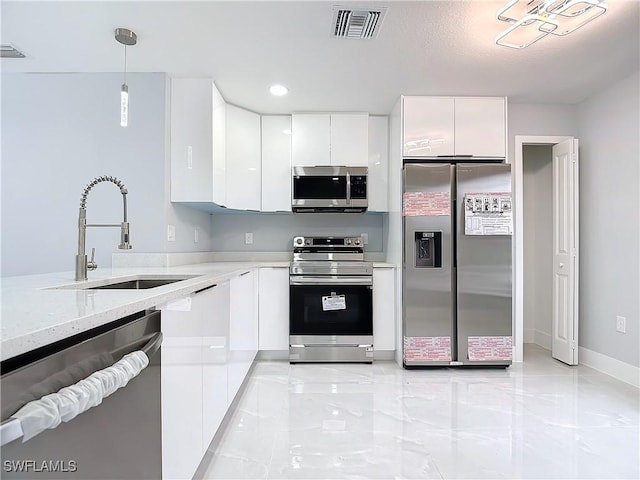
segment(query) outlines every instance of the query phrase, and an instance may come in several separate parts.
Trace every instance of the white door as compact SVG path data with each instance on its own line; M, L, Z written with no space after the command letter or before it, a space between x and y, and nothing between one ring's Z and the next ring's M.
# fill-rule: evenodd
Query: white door
M578 365L578 139L570 139L553 146L553 161L553 308L552 331L552 357L570 365Z

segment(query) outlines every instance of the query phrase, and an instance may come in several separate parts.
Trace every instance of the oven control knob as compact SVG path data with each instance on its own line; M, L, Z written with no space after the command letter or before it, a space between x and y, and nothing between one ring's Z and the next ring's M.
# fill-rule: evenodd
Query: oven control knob
M355 242L356 245L360 245L360 243L361 243L359 239L356 239Z
M306 245L310 245L311 244L311 240L310 239L306 239L305 242Z
M346 242L347 245L351 245L351 239L347 239Z
M304 242L304 239L302 237L298 237L294 239L294 241L295 245L300 246L302 246Z

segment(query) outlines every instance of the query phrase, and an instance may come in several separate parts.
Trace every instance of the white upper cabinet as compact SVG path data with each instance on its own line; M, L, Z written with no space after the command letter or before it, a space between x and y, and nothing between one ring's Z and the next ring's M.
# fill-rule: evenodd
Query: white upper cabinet
M326 114L292 114L292 166L304 166L327 165L331 165L330 156L330 115Z
M279 115L266 115L261 117L262 127L262 199L261 210L266 212L291 211L291 120L291 116Z
M463 156L486 157L506 157L506 103L504 97L447 97L407 96L403 99L403 157Z
M261 124L259 114L228 104L226 108L226 207L234 209L259 211L261 202L261 136L260 132Z
M292 115L292 166L346 166L368 166L368 113L307 114L301 113Z
M384 212L388 210L388 117L384 116L369 116L368 121L368 209L370 211Z
M364 113L346 113L344 114L330 114L330 145L331 153L330 164L336 166L368 166L368 143L369 133L368 114Z
M403 100L403 157L421 157L454 156L454 97L447 97L405 96Z
M225 184L220 174L220 163L224 175L225 147L224 143L225 129L225 103L211 79L194 79L176 78L171 80L171 201L217 202L224 205Z
M213 85L212 105L213 103L213 130L212 134L213 140L213 157L212 161L213 165L213 202L222 205L226 205L226 102L218 90Z
M455 155L470 155L484 157L506 157L506 122L505 99L501 97L455 97Z

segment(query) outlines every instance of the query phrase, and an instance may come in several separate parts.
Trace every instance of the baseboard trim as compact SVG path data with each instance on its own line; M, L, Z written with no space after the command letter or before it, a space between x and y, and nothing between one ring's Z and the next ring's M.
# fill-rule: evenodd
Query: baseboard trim
M579 363L606 374L631 385L640 388L640 368L599 353L583 347L579 347Z

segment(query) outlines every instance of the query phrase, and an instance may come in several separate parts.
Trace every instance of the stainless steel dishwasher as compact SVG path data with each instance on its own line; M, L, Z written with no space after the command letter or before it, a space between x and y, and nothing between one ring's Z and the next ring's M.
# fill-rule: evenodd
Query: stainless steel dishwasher
M161 354L160 311L149 311L136 314L3 362L1 366L2 444L2 479L138 479L147 478L160 479L162 475L161 398ZM76 385L89 376L100 375L125 355L143 350L150 363L120 389L103 399L101 403L54 428L46 430L23 443L22 432L20 422L10 417L23 406L71 385Z

